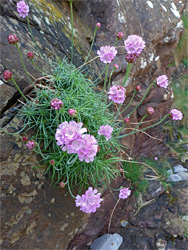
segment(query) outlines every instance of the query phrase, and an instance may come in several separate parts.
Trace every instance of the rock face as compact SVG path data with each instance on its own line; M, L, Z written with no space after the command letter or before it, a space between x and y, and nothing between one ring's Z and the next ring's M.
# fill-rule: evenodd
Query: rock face
M69 242L76 232L84 227L86 219L75 206L73 199L65 194L62 189L56 190L51 187L49 182L44 179L44 169L32 169L37 165L39 160L35 155L28 152L21 143L21 134L7 137L1 132L1 191L3 205L1 213L2 219L2 232L1 241L2 249L44 249L66 249ZM96 50L103 45L113 45L117 32L123 31L126 37L131 34L136 34L142 36L146 42L146 48L141 57L135 65L127 87L127 103L131 97L135 85L139 82L142 87L142 92L134 99L133 108L139 102L144 94L149 83L159 75L166 74L170 77L172 69L167 67L173 49L177 44L182 23L179 18L179 14L185 6L184 2L178 1L157 1L153 0L149 1L107 0L95 0L91 1L74 1L74 34L76 38L74 42L74 64L78 66L83 62L84 55L89 51L89 46L96 23L101 22L102 26L98 32L92 54L96 56ZM7 43L7 36L12 33L16 34L19 38L19 42L27 68L33 79L42 76L27 59L27 52L34 51L34 60L38 67L48 74L51 74L51 63L57 56L61 58L65 56L70 60L70 49L71 45L70 38L71 31L70 18L70 9L67 2L59 0L29 0L30 10L29 19L31 24L31 28L37 44L45 58L48 58L47 62L41 58L29 34L26 19L21 19L16 10L16 0L1 0L1 53L3 60L0 66L1 82L0 80L2 123L5 129L10 132L16 132L23 128L19 119L14 118L16 109L12 107L19 96L13 84L6 84L2 78L3 71L7 69L12 71L18 84L22 90L29 82L23 70L16 47ZM108 191L105 195L105 203L96 215L90 218L91 222L88 226L86 231L77 238L82 247L84 242L89 246L94 238L98 237L101 232L105 233L109 217L116 201ZM153 88L148 96L139 108L138 112L134 112L131 118L132 122L138 122L141 118L148 103L157 109L155 117L168 111L172 101L170 87L166 90ZM157 142L143 134L126 139L123 143L131 149L134 155L148 155L153 151L158 152L159 148ZM114 62L119 64L119 68L113 76L113 84L122 82L126 70L125 53L124 48L120 48L119 53ZM122 207L127 207L124 216L133 209L134 200L129 206L126 201L122 201L116 212L120 212ZM105 66L101 63L97 62L91 66L95 74L99 76L99 70ZM162 136L160 130L149 131L153 137ZM119 187L122 180L117 180L115 187ZM117 44L122 47L122 41ZM104 226L101 222L105 221ZM159 141L160 151L161 146Z

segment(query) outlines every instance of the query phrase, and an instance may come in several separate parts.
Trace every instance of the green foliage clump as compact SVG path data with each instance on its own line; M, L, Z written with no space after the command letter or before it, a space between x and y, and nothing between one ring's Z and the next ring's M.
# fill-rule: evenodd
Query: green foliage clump
M64 59L60 64L56 65L53 76L51 76L47 86L36 92L36 96L35 100L38 105L34 104L30 105L26 105L21 113L21 117L30 129L34 129L35 134L32 138L37 144L35 151L40 154L42 158L40 166L47 166L46 172L50 175L52 183L57 184L61 181L67 184L69 191L74 188L79 187L79 190L90 185L96 186L100 182L110 183L111 178L115 178L119 172L115 163L118 161L118 157L115 157L118 153L120 149L120 143L115 137L117 130L114 126L114 129L112 139L108 141L105 140L104 136L99 136L97 132L101 126L107 124L112 126L114 115L109 111L108 106L105 102L102 102L102 94L95 91L95 82L88 80L87 75L83 75L82 72L75 68L75 66L68 64ZM97 154L94 161L89 163L81 162L76 154L69 154L61 150L61 148L56 144L55 135L58 125L65 121L69 122L70 120L80 121L83 123L83 127L87 128L87 133L91 134L97 139L100 150ZM57 98L63 101L63 108L57 111L51 109L50 102L53 98ZM67 113L70 108L76 110L78 114L77 118L72 117ZM51 160L55 161L55 164L50 164Z

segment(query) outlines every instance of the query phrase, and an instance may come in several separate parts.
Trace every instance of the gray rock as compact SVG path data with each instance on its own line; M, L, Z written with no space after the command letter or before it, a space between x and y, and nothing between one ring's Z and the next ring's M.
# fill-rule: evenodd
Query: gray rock
M185 168L181 165L178 165L174 167L174 173L187 172L187 169Z
M180 176L177 174L174 174L170 175L167 179L168 182L178 182L182 180Z
M106 234L96 239L93 243L90 248L92 250L118 250L121 245L123 241L123 239L119 234L115 233L116 234Z
M178 173L178 175L181 179L183 181L188 181L188 173L186 172L182 172Z

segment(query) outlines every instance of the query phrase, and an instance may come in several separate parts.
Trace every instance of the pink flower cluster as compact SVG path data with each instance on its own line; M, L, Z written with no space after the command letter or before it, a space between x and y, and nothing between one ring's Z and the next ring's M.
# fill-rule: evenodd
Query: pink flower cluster
M58 110L62 108L63 107L63 103L60 99L56 98L53 98L50 103L51 109L56 110Z
M124 102L125 98L125 92L126 92L125 88L120 85L113 85L109 90L108 95L109 93L108 99L109 99L119 104Z
M107 46L104 46L100 47L100 50L97 50L97 53L100 58L101 61L105 63L105 64L110 63L112 62L117 53L117 49L116 51L115 47L111 46L113 47Z
M103 199L100 198L101 193L96 193L98 192L97 189L92 190L94 189L91 187L89 187L87 191L82 196L78 195L76 197L76 201L75 199L76 205L76 207L82 207L79 209L83 212L88 213L96 212L96 209L100 207L100 204Z
M62 151L67 151L67 153L74 153L78 155L80 161L84 161L83 160L87 163L94 161L94 157L96 156L98 148L97 141L94 136L88 134L84 134L87 130L86 128L82 128L83 124L82 121L78 123L74 121L70 121L69 123L67 122L63 122L56 131L55 137L57 142L57 145L61 146Z
M145 46L145 43L142 38L136 35L130 35L124 42L125 48L128 54L136 54L137 56L140 55Z
M182 112L176 109L172 109L170 112L170 116L172 117L172 120L182 120L183 116Z
M111 140L111 135L113 131L113 128L111 126L107 125L103 126L101 126L99 131L98 132L99 135L104 135L107 142L110 138Z
M131 190L128 189L130 188L122 188L124 189L120 189L119 198L122 199L127 199L130 195L131 194Z
M167 88L168 86L168 79L166 75L162 75L158 77L157 80L156 84L160 87Z
M19 14L19 16L25 18L27 15L28 17L29 10L29 6L24 2L26 1L22 0L18 2L17 5L17 10Z
M33 141L28 141L26 145L31 151L36 145L37 144Z

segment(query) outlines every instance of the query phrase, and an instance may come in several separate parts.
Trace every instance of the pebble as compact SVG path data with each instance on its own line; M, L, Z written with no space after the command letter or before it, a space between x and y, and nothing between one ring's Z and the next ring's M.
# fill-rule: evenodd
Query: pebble
M185 168L181 165L178 165L174 167L174 173L187 172L187 169Z
M129 221L123 220L121 222L121 226L125 228L127 226L128 222Z
M182 180L180 176L177 174L174 174L170 175L167 179L168 182L178 182Z
M105 234L102 236L96 239L92 244L90 248L90 250L118 250L121 245L123 241L123 239L119 234L115 233L116 234Z

